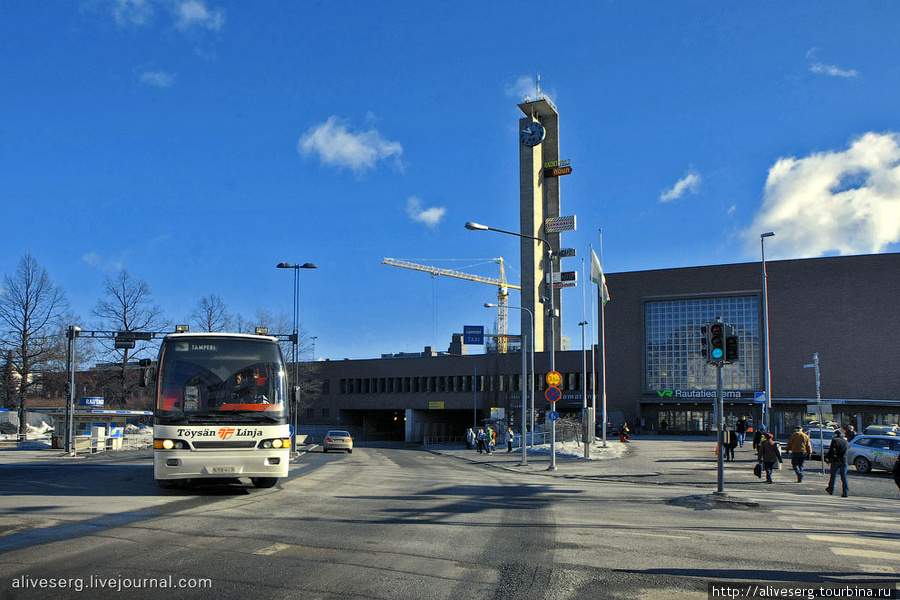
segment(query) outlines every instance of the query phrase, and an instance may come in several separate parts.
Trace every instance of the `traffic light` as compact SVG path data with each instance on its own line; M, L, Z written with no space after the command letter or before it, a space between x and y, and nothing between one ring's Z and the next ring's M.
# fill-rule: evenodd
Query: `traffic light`
M701 337L700 341L701 345L701 349L700 353L703 358L708 360L708 329L707 325L702 325L700 328L701 333Z
M724 324L717 322L707 324L708 336L708 341L707 345L708 357L709 362L719 364L725 359L725 337Z
M739 339L736 333L734 326L729 326L728 331L725 337L725 361L729 363L737 362L740 360L739 345Z

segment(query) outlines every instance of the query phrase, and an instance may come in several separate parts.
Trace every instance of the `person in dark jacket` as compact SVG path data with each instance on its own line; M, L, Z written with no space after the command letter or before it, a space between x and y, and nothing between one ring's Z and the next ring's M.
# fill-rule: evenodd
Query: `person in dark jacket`
M900 456L895 461L894 467L892 472L894 481L899 490L900 488Z
M759 446L765 438L765 425L760 425L755 431L752 443L753 450L758 451Z
M762 463L766 476L766 483L773 484L772 475L772 470L774 469L776 462L780 462L781 458L779 449L774 441L774 436L770 433L766 433L764 438L760 443L757 449L758 458Z
M736 430L739 446L743 448L746 435L747 431L749 427L746 416L741 416L736 425L735 432Z
M839 475L842 483L842 497L849 497L849 487L847 481L847 472L846 455L849 445L842 430L838 429L835 433L829 448L824 457L825 461L830 463L830 478L826 491L829 495L833 494L836 476Z

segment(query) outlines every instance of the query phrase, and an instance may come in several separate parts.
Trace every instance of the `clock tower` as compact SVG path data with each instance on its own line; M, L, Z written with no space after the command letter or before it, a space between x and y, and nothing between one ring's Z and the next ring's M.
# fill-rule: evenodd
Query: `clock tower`
M518 105L524 115L519 121L520 179L520 234L545 239L554 252L559 252L560 233L546 233L544 225L546 219L560 217L560 198L559 177L543 178L543 167L545 163L559 161L559 117L556 107L549 99L540 94L536 101L527 101ZM560 349L561 335L559 318L555 317L552 328L549 318L550 302L541 303L541 299L553 294L553 305L558 316L560 309L560 290L552 290L552 284L548 284L548 246L530 239L522 238L520 247L522 280L521 298L522 306L533 313L535 321L535 334L534 347L536 352L548 351L552 348ZM532 323L526 312L522 311L521 332L529 331ZM553 272L559 272L559 258L553 257Z

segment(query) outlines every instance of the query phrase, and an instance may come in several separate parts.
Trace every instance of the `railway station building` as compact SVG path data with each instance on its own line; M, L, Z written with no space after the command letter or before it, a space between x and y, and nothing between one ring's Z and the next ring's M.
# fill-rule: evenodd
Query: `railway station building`
M741 360L722 368L726 420L732 422L744 414L757 424L763 418L758 398L766 389L764 294L761 262L606 274L613 300L605 306L607 415L614 427L623 421L640 426L641 433L708 434L715 430L713 415L717 369L702 358L700 326L719 317L737 330ZM817 402L816 376L811 365L818 353L821 404L826 408L825 419L857 427L900 422L900 356L895 350L900 328L900 253L766 261L772 403L769 426L781 435L818 417L807 410ZM363 439L421 441L460 438L468 427L480 426L489 418L505 418L518 432L521 417L523 382L520 352L473 354L455 338L447 353L427 348L417 355L388 355L372 360L329 360L311 365L322 384L320 396L304 401L299 417L305 428L342 427ZM557 412L580 415L584 403L581 350L556 352L556 369L563 377ZM551 369L548 351L535 354L535 420L540 426L550 406L544 398L544 375ZM593 373L590 352L587 356L587 406L592 404L595 372L597 420L602 416L602 372L598 345Z

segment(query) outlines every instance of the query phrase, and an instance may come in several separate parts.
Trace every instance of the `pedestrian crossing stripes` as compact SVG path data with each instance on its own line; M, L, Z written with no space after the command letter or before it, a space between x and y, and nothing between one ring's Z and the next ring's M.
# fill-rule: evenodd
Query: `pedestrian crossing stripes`
M834 555L842 557L862 572L877 574L891 574L900 572L900 525L895 517L883 514L869 514L854 512L850 515L832 512L814 512L799 510L780 509L773 511L779 520L789 523L793 529L802 530L821 529L823 526L841 530L853 530L842 534L814 533L807 533L806 538L813 543L826 546Z

